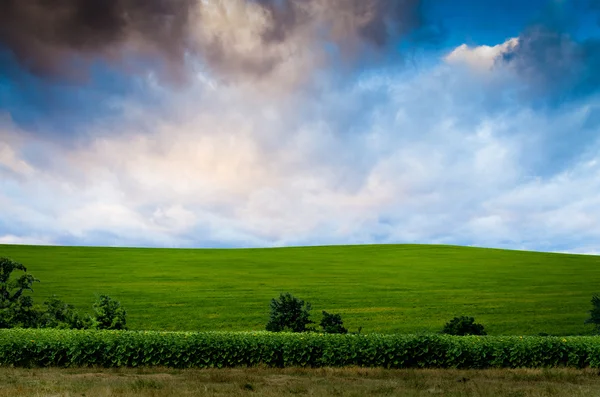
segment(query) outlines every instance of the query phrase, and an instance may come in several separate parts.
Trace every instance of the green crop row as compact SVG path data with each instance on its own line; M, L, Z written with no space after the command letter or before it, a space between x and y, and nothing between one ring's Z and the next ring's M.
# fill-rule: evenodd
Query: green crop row
M0 329L0 366L93 366L108 367L163 366L180 368L195 367L240 367L263 365L277 367L297 366L301 367L354 366L396 368L426 368L549 367L563 366L576 367L600 367L600 337L505 337L477 336L461 337L441 335L387 335L377 334L359 335L299 334L256 332L208 332L204 333L123 331L44 330L37 329Z

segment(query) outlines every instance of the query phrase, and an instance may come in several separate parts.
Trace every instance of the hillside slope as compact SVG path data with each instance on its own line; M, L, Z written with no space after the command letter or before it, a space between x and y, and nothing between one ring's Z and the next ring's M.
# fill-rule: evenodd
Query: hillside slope
M313 303L313 318L319 322L321 310L340 313L352 332L362 325L364 332L414 332L440 329L444 322L457 315L471 315L484 324L490 334L589 334L593 329L584 325L592 294L600 291L600 256L571 255L448 246L416 245L343 246L264 249L200 249L196 250L17 246L0 245L0 256L8 256L26 265L31 273L43 282L35 285L36 302L43 302L44 297L54 294L82 309L89 310L96 294L106 293L121 301L127 310L129 328L163 330L263 330L268 317L269 301L281 292L290 292Z

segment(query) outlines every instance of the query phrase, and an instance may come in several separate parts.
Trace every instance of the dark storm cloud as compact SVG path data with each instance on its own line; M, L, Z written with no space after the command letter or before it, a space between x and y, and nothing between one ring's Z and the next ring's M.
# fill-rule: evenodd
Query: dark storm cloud
M45 77L63 77L73 74L78 74L89 65L90 60L99 57L107 59L120 56L111 51L116 47L128 41L135 41L140 50L159 53L169 59L180 59L183 54L189 13L193 0L0 0L0 46L14 54L21 66L30 72Z
M199 40L200 44L198 50L207 65L222 76L236 80L259 79L270 76L280 65L293 63L296 56L305 60L314 55L313 61L323 55L316 64L327 67L329 62L352 67L357 64L356 60L377 62L386 58L379 55L397 56L398 41L406 39L417 45L438 41L442 35L426 20L426 0L252 0L238 1L232 0L228 5L233 8L240 7L245 10L232 13L238 15L255 15L258 7L262 8L266 17L263 21L248 19L248 24L254 24L250 29L238 21L232 22L225 19L222 25L228 25L231 30L214 34L204 31ZM199 25L203 26L205 21L210 22L207 10L213 9L217 0L200 7ZM251 40L247 40L249 31L256 35ZM305 70L304 75L309 76L313 70ZM362 56L365 50L369 51L369 56Z
M425 25L422 0L214 0L204 2L200 0L0 0L0 88L0 111L7 112L18 125L27 129L56 130L56 134L69 137L81 130L80 126L95 120L118 119L123 109L112 104L122 102L125 97L135 97L138 103L161 107L165 104L154 96L144 88L146 72L150 72L163 83L184 82L189 75L187 59L199 59L217 76L226 80L253 80L267 78L281 64L293 64L295 55L287 48L300 48L305 53L324 51L325 42L354 53L360 48L359 42L383 54L397 38L407 36ZM238 38L249 33L254 35L252 42L258 44L250 49L240 47ZM248 16L262 6L266 18L249 29L244 28L257 22ZM216 8L218 19L237 7L237 19L214 22ZM309 79L315 68L328 64L309 64L302 72ZM349 63L350 57L342 57L341 62Z
M597 89L600 81L600 39L590 39L578 42L566 33L553 31L542 26L528 29L528 31L519 36L519 44L510 51L502 55L502 60L515 68L517 72L539 88L551 90L566 90L570 92L588 93Z
M304 23L311 18L307 4L311 3L320 3L336 17L340 18L361 19L365 21L358 29L357 34L368 42L378 46L383 46L394 36L407 33L421 25L424 21L422 13L422 0L251 0L261 5L272 14L274 24L266 31L264 36L266 40L284 41L287 35L296 25Z
M241 68L256 69L259 75L279 61L265 57L265 66L253 65L242 57L235 57L231 49L226 47L232 45L217 38L208 44L194 42L190 28L203 23L201 0L0 0L0 49L12 53L20 66L30 73L47 78L84 77L91 63L98 59L122 66L125 56L141 56L167 63L169 72L181 72L185 52L194 52L216 70L228 70L227 63L238 62ZM332 40L341 43L356 36L377 47L383 46L396 36L406 34L422 25L421 0L245 0L246 6L259 4L269 16L269 23L264 26L261 37L264 45L285 42L296 29L316 19L323 21L323 30L336 26L344 26ZM222 0L213 1L229 8L235 3ZM315 8L328 15L314 15Z
M360 35L369 41L379 46L383 46L394 36L407 34L425 24L424 16L421 11L422 2L418 0L378 1L367 1L353 0L353 7L364 12L366 5L370 3L374 12L373 16L367 24L359 30Z
M497 61L511 66L534 93L541 94L553 102L558 102L583 96L596 92L600 89L600 37L596 34L579 40L574 34L575 28L579 26L581 16L588 12L593 12L600 7L600 1L594 0L590 2L575 2L573 8L564 12L553 8L547 18L529 27L519 35L519 44L500 55ZM568 12L574 9L579 12Z

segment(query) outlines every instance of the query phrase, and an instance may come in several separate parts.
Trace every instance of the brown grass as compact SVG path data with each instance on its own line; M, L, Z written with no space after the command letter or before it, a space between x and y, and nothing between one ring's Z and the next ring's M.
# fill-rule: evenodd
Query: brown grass
M178 370L162 368L128 369L29 369L0 367L0 397L37 396L82 396L89 397L112 396L222 396L340 396L511 396L515 397L536 396L600 396L600 377L597 370L552 369L548 370L482 370L478 371L444 370L393 370L350 368L340 369L268 369L264 368L209 370Z

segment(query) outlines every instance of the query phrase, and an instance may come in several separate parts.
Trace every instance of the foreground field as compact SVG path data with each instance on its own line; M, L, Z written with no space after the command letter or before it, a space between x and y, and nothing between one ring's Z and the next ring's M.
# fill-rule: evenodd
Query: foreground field
M600 378L596 371L563 369L539 370L491 370L469 371L447 370L393 370L371 369L259 369L196 370L150 369L17 369L0 367L0 397L37 396L84 396L88 397L115 396L129 397L138 396L292 396L304 395L319 396L476 396L530 397L554 396L587 397L600 396Z
M128 325L134 329L163 330L263 330L268 317L269 301L281 292L290 292L312 303L317 322L321 310L341 313L351 332L362 326L364 332L400 333L439 330L446 321L457 315L471 315L484 324L489 334L531 335L543 332L559 335L590 334L593 328L584 325L592 294L600 291L600 257L499 250L462 247L413 245L353 246L227 250L206 249L196 250L14 246L0 245L0 256L8 256L25 264L42 283L36 284L34 297L39 302L53 293L82 310L89 309L97 293L106 293L121 301L128 311Z

